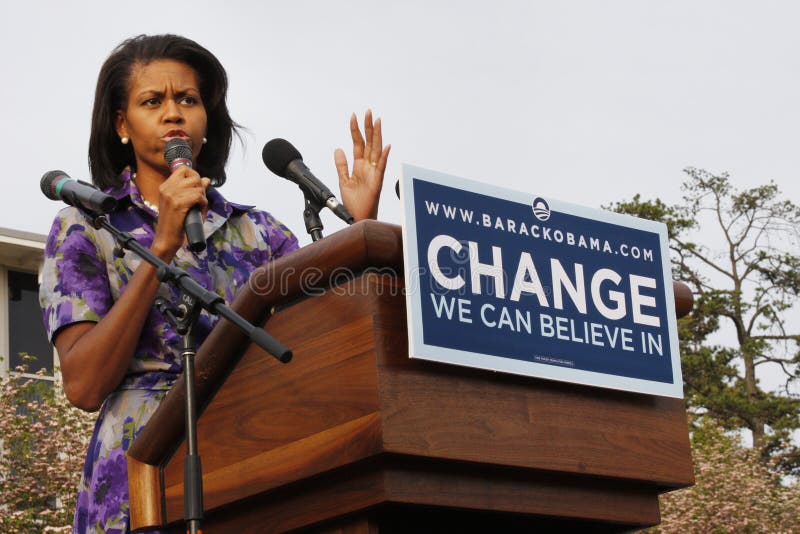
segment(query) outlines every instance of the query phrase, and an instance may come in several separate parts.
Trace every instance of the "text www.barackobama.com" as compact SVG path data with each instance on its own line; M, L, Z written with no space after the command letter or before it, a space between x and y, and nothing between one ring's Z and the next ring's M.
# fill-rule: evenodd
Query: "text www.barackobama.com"
M654 258L652 249L624 243L612 244L609 240L576 233L534 223L530 224L525 222L486 213L477 213L473 210L426 200L425 205L428 214L472 225L478 224L483 227L552 242L569 246L574 246L608 254L615 254L635 260L653 262Z

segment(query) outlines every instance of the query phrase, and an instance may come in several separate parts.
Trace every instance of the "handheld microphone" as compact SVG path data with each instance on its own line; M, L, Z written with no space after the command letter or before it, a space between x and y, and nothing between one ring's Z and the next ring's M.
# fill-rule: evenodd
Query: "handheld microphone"
M184 221L184 230L187 237L189 249L194 252L200 252L206 249L206 244L203 229L203 224L202 215L199 207L195 205L188 212ZM192 168L193 160L191 148L186 140L181 138L172 138L166 143L165 150L165 159L171 172L174 172L179 166L183 165Z
M40 182L41 191L51 200L61 200L73 206L100 213L108 213L116 207L116 198L102 192L92 185L87 183L73 180L62 170L53 170L44 174Z
M305 192L313 197L318 203L327 207L342 220L349 224L353 223L354 219L348 210L322 182L314 176L310 170L303 162L301 154L291 143L283 139L277 138L266 143L262 152L262 159L270 171L295 183Z

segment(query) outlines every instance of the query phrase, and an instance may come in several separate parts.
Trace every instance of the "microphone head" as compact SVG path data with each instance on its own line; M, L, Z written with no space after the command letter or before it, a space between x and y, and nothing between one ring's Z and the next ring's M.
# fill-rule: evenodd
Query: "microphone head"
M46 197L52 200L60 200L60 199L55 190L56 183L61 177L69 178L65 172L60 170L54 170L46 173L41 177L40 186L42 191Z
M179 160L187 160L190 167L191 165L193 157L191 148L189 144L185 139L179 138L173 138L166 142L165 151L165 159L168 166L172 169L173 167L173 163Z
M269 170L275 174L282 177L287 177L286 171L289 164L293 161L298 159L302 160L302 157L298 150L289 142L280 138L275 138L266 143L262 151L262 159Z

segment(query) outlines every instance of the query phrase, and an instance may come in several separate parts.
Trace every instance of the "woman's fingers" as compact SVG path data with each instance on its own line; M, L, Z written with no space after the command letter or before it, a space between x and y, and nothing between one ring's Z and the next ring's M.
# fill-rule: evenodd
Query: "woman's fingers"
M348 182L350 178L350 176L347 159L345 153L341 148L337 148L334 153L335 165L339 179L340 187Z
M353 142L353 151L354 159L360 159L364 157L365 143L358 126L357 118L355 113L352 113L350 121L350 129Z
M388 160L388 157L391 149L391 145L386 145L388 146L384 147L378 159L376 167L377 167L377 171L382 181L382 177L383 178Z
M373 129L372 112L368 109L365 114L364 121L364 136L366 141L364 151L364 157L372 161L374 160L371 159L373 147Z
M382 139L381 119L379 117L375 122L374 129L372 132L372 136L371 150L369 158L370 164L374 163L377 164L381 156L383 150Z
M188 167L182 167L174 172L171 176L160 185L159 190L160 199L162 198L172 202L173 208L184 207L184 202L191 200L205 204L207 201L205 197L205 193L206 189L210 183L210 179L201 177L196 171Z

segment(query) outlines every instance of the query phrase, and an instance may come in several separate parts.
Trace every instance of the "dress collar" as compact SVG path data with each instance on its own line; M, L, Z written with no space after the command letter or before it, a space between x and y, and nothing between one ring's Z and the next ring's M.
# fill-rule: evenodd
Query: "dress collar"
M118 209L122 209L126 203L132 204L141 210L155 217L157 213L145 204L144 200L135 182L132 178L133 174L130 167L126 167L120 175L120 184L105 189L104 192L115 198L118 202ZM254 208L254 206L235 203L227 201L216 188L209 186L206 193L209 203L209 213L213 213L225 219L229 218L233 213L242 213Z

